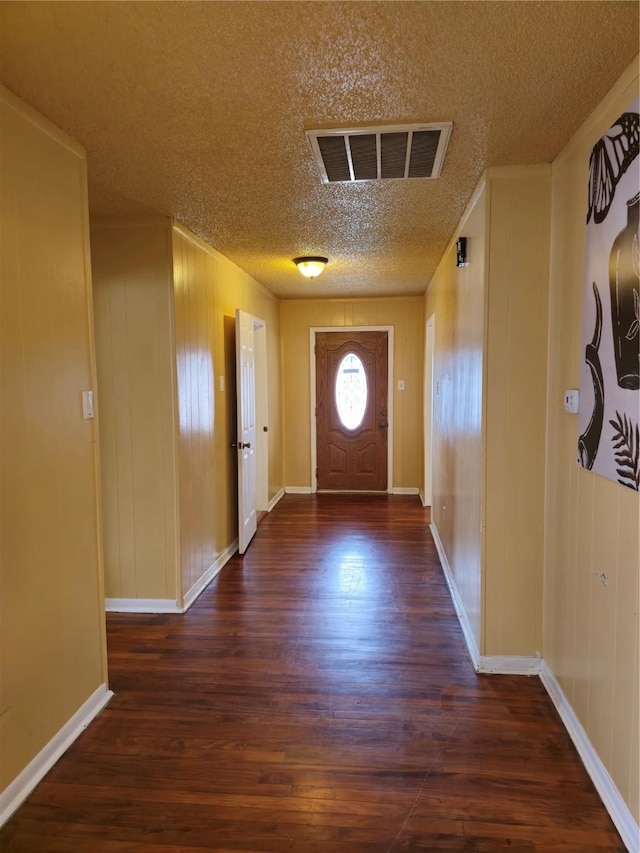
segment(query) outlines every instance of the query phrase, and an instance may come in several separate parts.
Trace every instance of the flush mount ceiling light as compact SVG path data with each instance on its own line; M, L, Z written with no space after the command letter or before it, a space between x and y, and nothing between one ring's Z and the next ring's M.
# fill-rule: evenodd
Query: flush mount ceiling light
M301 274L308 278L314 278L321 274L328 262L328 258L319 256L304 256L295 258L293 260Z

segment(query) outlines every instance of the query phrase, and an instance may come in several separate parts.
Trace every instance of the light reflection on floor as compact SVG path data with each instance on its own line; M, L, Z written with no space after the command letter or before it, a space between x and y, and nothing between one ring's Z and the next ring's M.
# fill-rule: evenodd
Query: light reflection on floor
M334 593L343 593L350 596L366 593L376 595L376 587L380 584L379 569L381 561L377 546L371 539L350 535L333 541L324 554L322 583L324 592Z
M338 566L339 578L339 583L338 587L340 591L351 594L355 592L364 592L367 588L367 573L364 559L361 553L355 551L351 551L344 554Z

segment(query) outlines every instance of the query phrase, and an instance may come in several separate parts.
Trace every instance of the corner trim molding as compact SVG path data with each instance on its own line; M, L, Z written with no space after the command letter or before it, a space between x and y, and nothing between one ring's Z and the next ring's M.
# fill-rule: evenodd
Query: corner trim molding
M105 598L105 612L134 613L181 613L182 609L176 600L166 599L121 598Z
M632 853L640 853L640 827L636 823L629 809L599 756L590 741L586 732L570 704L547 662L543 660L541 664L540 678L564 725L599 795L628 850Z
M556 171L573 152L578 147L585 145L590 149L596 141L616 117L612 116L610 121L606 119L607 114L614 109L617 102L621 101L620 107L624 108L626 101L637 96L638 82L638 57L636 56L595 108L575 132L552 162L552 174ZM600 133L596 129L603 122L607 123Z
M274 509L278 502L281 500L285 493L285 489L281 488L269 502L268 504L267 511L270 512Z
M62 755L113 697L113 693L103 682L68 721L0 795L0 827L8 820Z
M245 275L247 279L255 286L257 290L272 301L276 300L275 295L262 284L245 272L227 257L212 246L200 238L183 224L177 220L171 220L172 225L172 229L193 245L200 249L215 259L231 266Z
M212 581L231 558L238 551L238 540L237 538L221 552L214 562L184 596L182 612L186 612L208 585Z
M478 647L452 572L435 523L431 522L429 526L440 560L455 611L460 624L471 661L475 670L479 672L480 656Z
M285 486L284 489L285 494L311 494L312 490L310 486Z

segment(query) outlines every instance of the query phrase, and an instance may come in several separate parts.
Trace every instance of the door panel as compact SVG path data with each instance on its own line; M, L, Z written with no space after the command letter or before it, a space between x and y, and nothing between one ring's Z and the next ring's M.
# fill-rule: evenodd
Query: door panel
M316 425L317 447L317 481L319 490L362 490L387 491L387 396L388 388L387 365L388 336L386 331L374 331L360 332L316 332ZM350 429L345 426L339 414L336 398L337 379L340 370L347 374L357 373L359 369L345 366L343 359L353 352L362 363L366 379L367 397L362 419L356 428Z
M237 437L238 459L238 524L239 554L244 553L257 529L256 494L256 411L254 318L239 309L236 312L236 370L237 392Z

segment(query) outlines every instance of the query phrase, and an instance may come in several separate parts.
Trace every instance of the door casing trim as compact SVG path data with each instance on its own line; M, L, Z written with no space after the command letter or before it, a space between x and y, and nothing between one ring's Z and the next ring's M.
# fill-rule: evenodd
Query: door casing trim
M311 493L317 493L317 477L316 472L317 462L316 397L316 333L333 332L357 332L380 331L387 332L388 340L388 354L387 411L388 428L387 433L387 493L391 494L393 490L393 468L394 432L393 427L394 415L393 398L394 384L394 325L343 326L310 327L310 445L311 471Z

